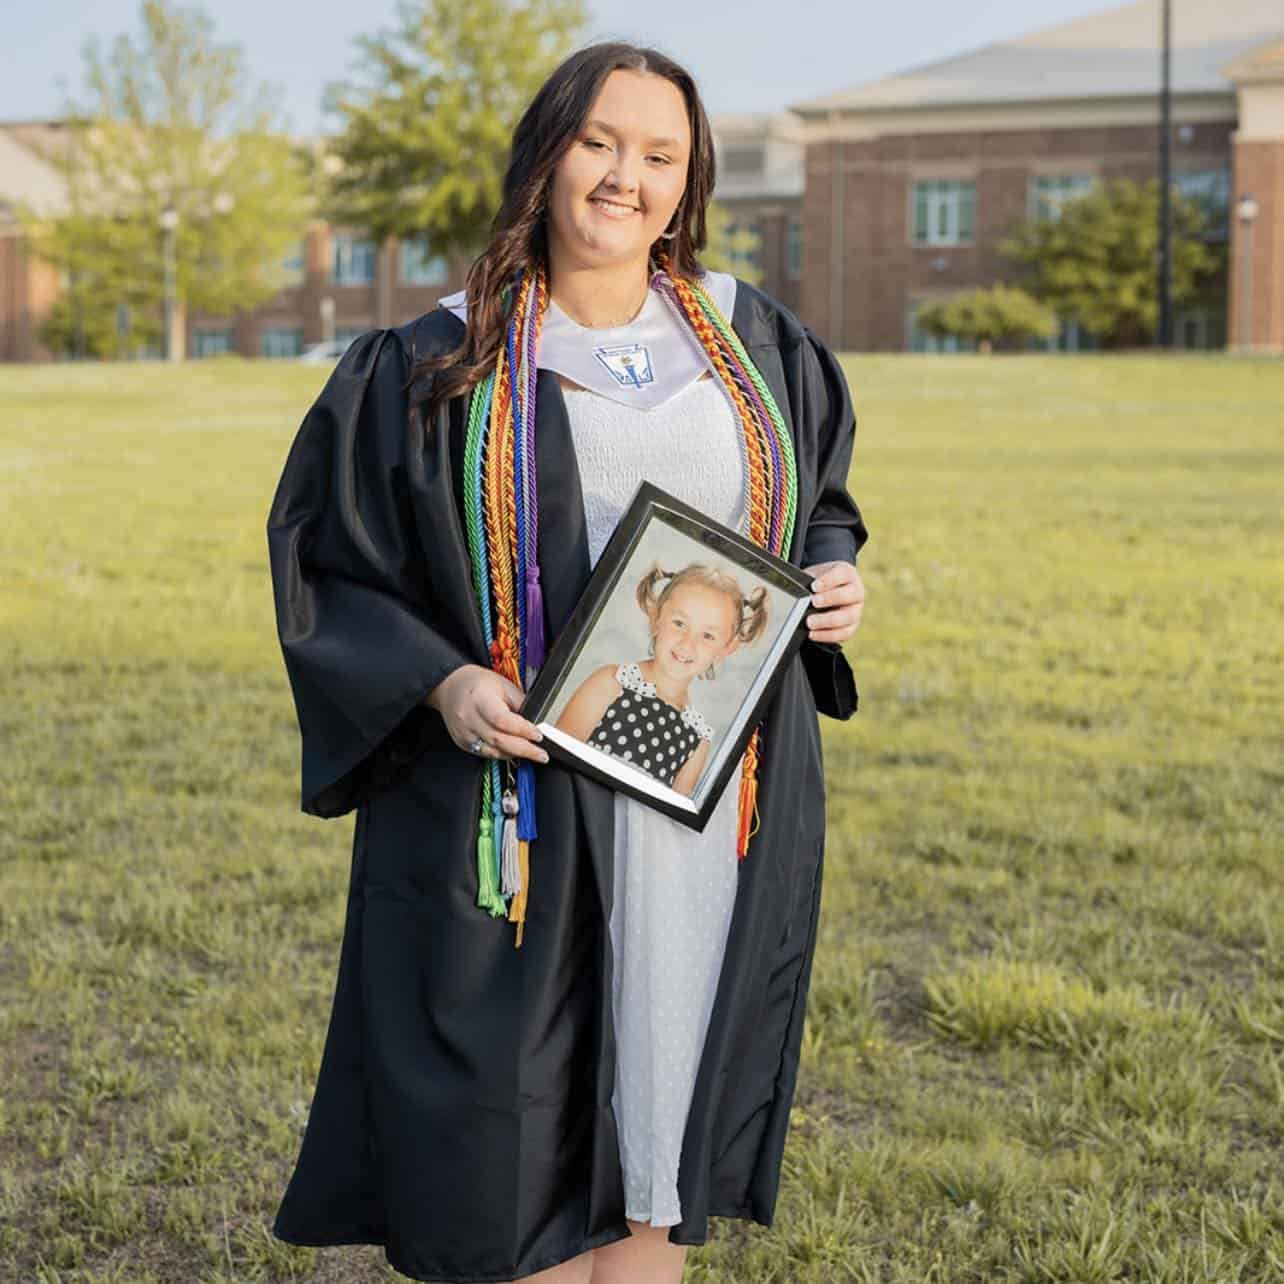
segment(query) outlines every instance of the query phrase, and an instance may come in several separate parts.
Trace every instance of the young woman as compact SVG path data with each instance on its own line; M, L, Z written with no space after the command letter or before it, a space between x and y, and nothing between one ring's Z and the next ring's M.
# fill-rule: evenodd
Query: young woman
M825 792L816 712L850 718L858 696L840 645L858 627L864 594L854 563L867 529L846 487L855 423L837 361L792 314L755 287L699 266L715 165L708 123L691 76L658 52L612 42L578 51L553 72L518 124L494 232L460 295L403 327L369 333L352 344L298 431L272 505L267 529L279 633L302 732L302 810L321 817L357 812L348 908L332 1015L301 1153L273 1229L297 1244L380 1243L395 1268L415 1279L576 1284L680 1280L687 1246L706 1241L710 1215L772 1223L797 1066L821 888ZM615 522L644 476L814 575L810 632L705 831L699 834L548 760L536 728L518 713L525 685L569 617Z

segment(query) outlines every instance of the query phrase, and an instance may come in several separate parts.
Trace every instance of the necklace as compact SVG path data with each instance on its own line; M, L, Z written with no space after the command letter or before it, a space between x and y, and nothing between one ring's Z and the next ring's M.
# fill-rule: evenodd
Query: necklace
M607 322L600 322L591 324L582 320L561 302L557 301L558 308L577 325L584 329L599 330L613 329L630 323L636 319L646 305L650 294L650 286L648 282L640 303L633 310L630 315L620 320L614 320Z

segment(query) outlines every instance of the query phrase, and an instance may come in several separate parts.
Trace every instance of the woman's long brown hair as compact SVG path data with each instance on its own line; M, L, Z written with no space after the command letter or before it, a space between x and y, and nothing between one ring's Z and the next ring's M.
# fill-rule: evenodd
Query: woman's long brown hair
M670 239L657 240L655 247L667 247L674 273L690 278L701 272L696 255L706 244L706 209L715 181L715 157L709 122L693 78L685 69L657 50L624 42L601 42L566 57L537 92L514 130L500 209L493 220L489 243L469 269L466 280L467 320L464 338L455 349L417 361L408 382L435 372L424 421L430 424L439 404L474 387L493 368L508 324L513 298L506 304L503 295L519 271L547 264L546 208L553 170L578 135L607 76L616 69L651 72L675 83L685 98L691 133L691 150L686 184Z

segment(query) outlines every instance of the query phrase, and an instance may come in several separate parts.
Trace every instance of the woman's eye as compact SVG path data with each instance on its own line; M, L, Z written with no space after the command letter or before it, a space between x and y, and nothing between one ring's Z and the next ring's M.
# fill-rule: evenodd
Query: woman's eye
M582 141L584 141L585 145L594 148L600 148L608 146L603 141L595 139L587 139Z
M659 161L667 165L672 163L669 157L659 155L655 155L649 159L651 159Z

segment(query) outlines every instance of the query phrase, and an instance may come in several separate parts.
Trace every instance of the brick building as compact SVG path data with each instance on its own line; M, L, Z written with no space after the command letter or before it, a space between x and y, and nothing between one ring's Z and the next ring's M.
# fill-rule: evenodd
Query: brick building
M195 314L188 321L188 353L195 358L233 351L245 356L276 358L297 356L308 346L326 339L349 340L370 329L397 325L434 307L438 298L463 286L467 262L434 255L424 241L390 239L381 246L361 231L314 220L283 263L288 283L274 299L257 309L229 319Z
M796 105L804 124L803 271L799 311L836 348L887 351L940 347L916 328L914 317L922 302L965 288L1018 278L1018 267L997 255L997 243L1030 213L1055 218L1057 201L1110 177L1151 178L1158 174L1159 0L1140 1ZM1284 352L1284 8L1254 0L1172 0L1172 161L1176 185L1208 208L1218 235L1231 239L1225 307L1177 316L1176 342L1189 347L1231 346ZM1093 338L1064 325L1057 347L1090 346ZM1238 201L1252 195L1258 214L1250 225L1237 216Z
M713 198L732 215L731 231L739 227L753 232L758 238L758 249L747 256L748 262L762 273L761 287L793 310L799 309L802 273L802 203L804 180L804 147L802 122L788 112L774 115L724 115L711 118L717 158L717 180Z
M176 339L188 355L197 358L232 352L251 357L288 358L325 339L347 340L371 328L398 324L434 306L438 297L462 288L469 261L435 255L425 242L389 240L380 247L360 230L312 221L282 265L287 284L270 302L252 311L228 318L191 313L177 327ZM731 211L736 224L754 230L761 240L750 261L762 270L764 286L791 306L797 306L801 276L802 146L798 122L789 116L720 118L714 122L722 175L716 195ZM25 251L23 233L6 202L22 200L54 213L66 203L61 177L48 158L61 144L59 121L0 123L0 361L48 360L35 331L61 288L55 272Z
M1055 218L1059 202L1109 177L1149 178L1158 175L1159 0L1135 2L794 106L792 114L714 117L719 169L715 198L761 239L752 261L763 273L762 284L838 349L897 351L950 346L924 335L914 323L920 304L963 288L1019 278L1018 267L999 256L996 245L1028 214ZM1284 351L1284 8L1254 0L1173 0L1173 165L1176 184L1210 210L1214 236L1229 240L1229 268L1221 307L1178 314L1176 339L1182 346ZM182 329L193 357L233 350L247 356L289 357L312 343L405 321L463 285L467 262L442 260L421 242L375 244L359 230L311 223L286 262L289 284L266 306L236 318L188 316ZM60 291L56 274L27 255L7 201L28 200L53 210L63 198L57 171L44 159L60 128L59 122L0 123L0 361L41 359L35 328ZM1067 323L1054 346L1070 349L1094 345L1095 339ZM1257 208L1252 223L1238 217L1242 197Z
M379 247L360 231L317 220L310 223L282 265L286 286L263 307L229 318L192 313L184 318L175 335L188 355L199 357L234 351L246 356L292 357L325 338L350 338L372 327L394 325L434 306L437 298L462 286L467 263L435 256L423 242L391 240ZM62 288L56 272L27 251L23 230L12 209L18 200L55 215L67 205L61 172L49 160L64 143L60 121L0 122L0 362L49 359L36 337L38 326Z

